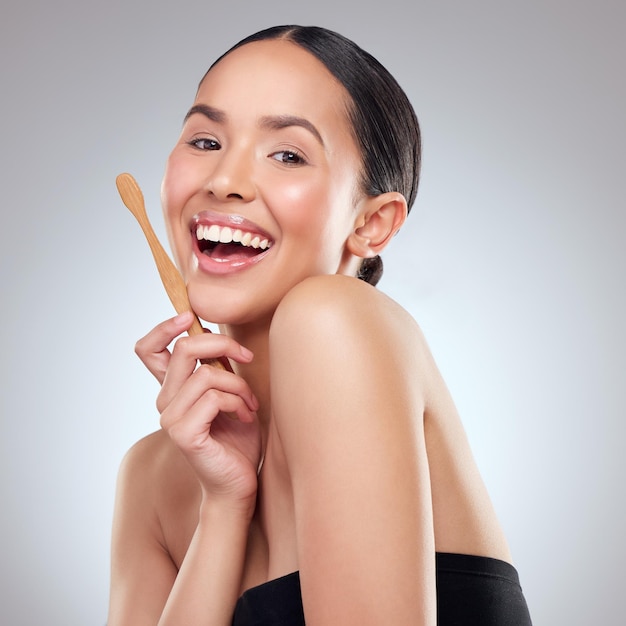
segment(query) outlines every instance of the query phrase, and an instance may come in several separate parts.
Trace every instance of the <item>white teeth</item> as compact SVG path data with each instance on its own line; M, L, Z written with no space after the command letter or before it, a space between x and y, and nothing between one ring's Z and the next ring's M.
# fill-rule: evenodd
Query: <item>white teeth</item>
M232 242L233 237L232 236L232 229L228 227L224 227L221 231L219 238L220 243L228 243Z
M210 226L199 224L196 230L196 238L199 240L205 240L217 243L229 243L233 242L238 243L245 247L251 247L264 250L271 246L269 239L266 238L262 239L260 235L255 235L249 232L245 232L239 229L233 229L229 227L221 227L214 224Z
M205 225L205 229L204 238L207 240L214 242L219 242L220 233L220 229L218 225L213 225L207 228Z

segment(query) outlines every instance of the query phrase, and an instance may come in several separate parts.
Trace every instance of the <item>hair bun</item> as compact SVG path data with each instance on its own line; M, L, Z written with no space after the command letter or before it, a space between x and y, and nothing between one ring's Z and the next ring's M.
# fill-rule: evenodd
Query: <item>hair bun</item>
M382 258L378 255L372 258L368 258L364 259L359 269L357 276L360 279L374 286L378 283L383 273L383 265Z

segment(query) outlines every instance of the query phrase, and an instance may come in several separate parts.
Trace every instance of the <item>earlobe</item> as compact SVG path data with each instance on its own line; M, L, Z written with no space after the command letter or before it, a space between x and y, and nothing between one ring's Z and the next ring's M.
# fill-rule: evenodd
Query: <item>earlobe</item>
M362 202L359 213L359 220L347 243L351 253L362 258L370 258L380 254L405 221L408 212L406 200L403 195L397 192L388 192L378 196L366 198Z

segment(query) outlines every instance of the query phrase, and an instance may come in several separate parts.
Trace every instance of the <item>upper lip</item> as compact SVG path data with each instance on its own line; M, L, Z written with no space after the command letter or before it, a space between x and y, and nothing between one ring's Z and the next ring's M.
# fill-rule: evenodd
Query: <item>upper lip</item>
M265 249L272 245L273 239L269 233L248 219L238 214L225 214L205 210L195 215L191 222L191 232L199 239L221 240L224 244L234 241L246 246Z

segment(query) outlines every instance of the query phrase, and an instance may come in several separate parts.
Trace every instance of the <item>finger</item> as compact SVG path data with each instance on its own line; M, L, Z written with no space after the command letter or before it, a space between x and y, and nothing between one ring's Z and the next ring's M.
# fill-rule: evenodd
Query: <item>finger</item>
M177 362L172 358L160 392L157 398L157 408L161 414L174 400L178 396L182 396L177 403L178 410L183 412L198 400L200 396L210 389L215 389L241 398L250 412L254 412L259 408L259 404L250 387L244 379L232 373L207 365L201 365L194 370L196 364L193 359Z
M171 399L179 390L196 368L198 360L212 360L218 358L227 357L239 362L251 362L253 354L229 336L220 334L204 334L190 337L180 337L175 344L171 356L168 354L167 370L161 381L163 386L157 404L160 411L168 404Z
M253 358L253 353L228 335L208 331L200 335L195 335L187 337L182 337L176 341L173 352L175 358L202 360L210 360L226 358L241 363L249 363Z
M243 423L253 423L257 415L249 410L242 398L216 389L209 389L202 394L189 406L184 402L181 407L177 399L168 406L161 416L161 426L181 449L192 451L206 445L207 440L210 436L211 426L220 413L228 413L236 416Z
M136 353L147 368L157 379L162 384L170 359L170 353L168 349L169 344L178 336L183 332L189 328L193 321L193 315L188 311L167 320L158 325L144 337L137 341L135 348Z
M230 372L234 372L232 366L227 357L223 356L217 359L201 359L200 362L220 368ZM207 328L203 328L204 333L211 334L211 330ZM193 334L191 332L191 328L189 334Z

